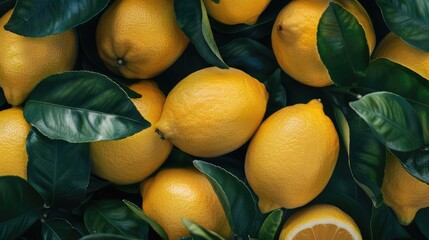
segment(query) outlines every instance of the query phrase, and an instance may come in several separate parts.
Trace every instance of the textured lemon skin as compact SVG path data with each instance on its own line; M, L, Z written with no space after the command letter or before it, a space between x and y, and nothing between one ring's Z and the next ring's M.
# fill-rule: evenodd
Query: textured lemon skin
M11 32L4 29L4 26L10 18L13 8L5 14L0 19L0 86L3 90L7 102L13 106L21 105L26 99L30 93L38 83L49 75L73 69L77 56L78 48L77 33L72 29L59 34L36 38L25 37Z
M167 140L162 141L155 132L154 125L159 119L162 111L165 100L165 96L153 81L143 80L130 86L130 88L136 92L142 94L141 98L131 99L137 109L145 119L151 123L151 126L133 135L123 139L118 140L94 142L90 143L90 154L92 166L92 172L96 175L117 184L130 184L140 182L150 175L162 165L172 150L172 144Z
M8 176L6 175L18 176L27 180L27 168L28 156L26 148L26 140L31 127L25 119L22 108L16 107L0 111L0 176Z
M191 155L202 157L213 157L223 155L237 149L249 140L260 124L265 113L268 99L268 93L264 85L256 79L242 71L234 68L224 69L212 67L196 71L180 81L168 94L160 120L155 127L161 132L163 137L170 140L174 146Z
M149 79L161 73L175 62L184 51L190 40L181 29L176 19L174 11L173 0L116 0L102 15L96 28L96 40L97 50L101 59L110 70L126 78L133 79Z
M416 214L419 209L429 207L429 185L419 180L406 171L398 158L388 151L387 155L383 181L381 190L384 198L384 202L393 209L399 221L403 225L409 225L413 220Z
M376 44L375 34L371 20L363 7L355 0L336 0L332 1L326 0L292 0L284 7L278 15L274 24L271 37L273 50L280 67L289 75L296 80L304 84L315 87L324 87L334 84L331 80L328 72L320 57L317 47L317 27L324 11L328 8L330 2L334 2L341 5L355 16L364 29L366 36L370 55Z
M170 169L163 169L154 176L150 178L141 185L141 190L143 201L142 206L143 212L160 225L166 232L169 239L176 239L180 237L189 236L190 234L182 222L182 218L186 218L210 230L215 232L228 239L232 233L222 206L209 182L206 177L194 168L172 168Z
M259 207L263 213L282 207L290 209L300 207L311 201L324 189L333 173L339 153L339 139L334 125L329 117L324 114L322 104L317 100L312 100L306 104L296 104L279 110L267 118L261 125L249 144L245 161L245 172L248 182L259 198Z

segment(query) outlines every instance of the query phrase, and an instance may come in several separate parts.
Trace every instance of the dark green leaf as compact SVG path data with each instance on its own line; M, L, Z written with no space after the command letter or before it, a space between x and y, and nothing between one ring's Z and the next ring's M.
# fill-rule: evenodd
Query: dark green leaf
M424 51L429 51L429 2L425 0L415 0L411 1L397 0L375 0L381 10L385 22L388 28L404 40L409 44Z
M131 209L120 200L103 200L105 201L94 202L90 203L86 208L84 215L84 221L87 228L90 233L106 233L119 235L128 239L147 239L148 231L148 226L142 219L135 215Z
M192 235L200 237L201 239L210 240L223 240L224 238L220 236L216 233L212 231L205 229L201 226L196 223L189 220L185 218L182 218L182 221L188 230Z
M417 149L423 146L423 137L421 124L416 112L410 104L405 99L398 95L388 92L375 92L366 95L362 98L356 101L350 103L350 105L357 114L366 121L372 131L383 144L392 149L399 151L409 151Z
M129 240L129 238L119 235L115 234L97 233L99 234L91 234L83 237L78 240Z
M150 126L150 123L143 118L125 92L116 84L105 76L95 72L79 71L74 71L51 75L38 84L29 97L24 108L24 115L28 122L35 127L42 133L50 138L63 140L76 143L89 142L100 140L113 140L127 137L140 131Z
M4 105L5 103L6 105L6 101L3 90L0 88L0 107Z
M269 93L269 98L267 106L267 110L265 115L268 116L286 106L287 99L286 92L286 91L282 83L281 74L282 71L279 67L271 76L264 81L264 83Z
M45 202L43 198L28 182L21 178L16 176L1 176L0 179L0 234L0 239L14 239L21 235L26 230L39 218L41 217L41 213Z
M85 197L87 188L89 183L90 173L89 148L87 144L74 144L60 140L52 140L40 134L33 128L30 132L27 139L27 152L29 157L28 164L28 181L37 191L43 195L46 200L46 205L52 208L71 208L79 206Z
M391 210L390 208L383 204L380 207L372 209L371 220L371 231L372 239L383 240L388 240L402 238L408 238L410 237L406 230L401 226L397 219L395 214Z
M280 225L282 221L283 216L283 212L282 209L276 209L270 213L264 221L260 229L259 230L258 239L270 240L274 240L277 233L281 226Z
M359 77L363 76L368 65L369 59L369 51L365 33L362 27L354 16L340 5L331 1L328 7L323 14L319 22L317 34L317 45L320 56L327 69L332 80L338 86L350 87L356 84Z
M210 24L205 7L202 0L175 0L174 2L175 14L181 28L189 38L190 40L195 46L202 57L209 63L213 65L217 66L221 68L229 68L224 62L220 54L218 49L211 29Z
M129 201L125 200L122 201L125 203L125 204L135 215L136 216L145 222L164 240L168 240L168 237L164 229L157 223L150 218L145 214L144 213L142 209L137 206L133 203Z
M427 148L422 150L420 149L414 151L408 152L406 152L392 151L394 155L398 157L400 160L405 169L412 175L418 179L429 184L429 148L428 150Z
M56 219L51 219L46 221L42 223L42 231L41 229L42 236L44 240L73 240L78 239L82 236L77 229L72 226L67 220L58 218Z
M222 168L206 162L195 160L194 163L195 167L207 177L218 197L222 205L232 229L239 236L245 236L250 235L252 231L253 222L256 216L256 202L251 192L244 182L229 172Z
M96 15L107 6L109 0L99 0L95 1L87 0L80 0L77 2L74 0L18 0L13 13L9 21L5 26L5 29L24 36L33 37L40 37L63 32L87 21Z
M415 218L415 221L419 229L426 238L429 239L429 227L428 229L429 223L429 208L425 208L418 211Z

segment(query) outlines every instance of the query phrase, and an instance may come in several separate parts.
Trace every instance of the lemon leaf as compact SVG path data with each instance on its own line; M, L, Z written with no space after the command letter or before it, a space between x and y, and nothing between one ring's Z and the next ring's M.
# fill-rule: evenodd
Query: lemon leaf
M16 4L15 8L11 17L5 26L5 29L20 35L31 37L41 37L64 32L69 29L77 26L89 20L103 10L108 4L109 0L99 0L95 1L85 0L80 0L77 3L76 0L19 0Z
M56 218L54 219L50 219L42 223L41 233L43 237L43 239L48 240L53 240L74 239L78 239L82 237L82 234L75 228L66 220L64 219Z
M402 238L406 239L410 238L409 233L401 226L392 210L384 204L377 208L372 207L371 220L371 234L372 238L370 239L385 240L398 239Z
M426 238L429 239L429 228L426 226L429 226L429 208L425 208L418 211L415 218L415 221L419 229Z
M429 2L425 0L404 1L402 0L375 0L381 10L384 21L389 29L410 45L421 50L429 52Z
M283 213L282 209L276 209L269 214L264 221L259 231L258 235L258 239L270 240L274 240L277 233L280 228L280 224L282 223Z
M0 88L0 107L2 107L5 103L6 105L6 101L3 90Z
M208 230L204 228L198 224L189 220L186 218L182 218L182 221L188 230L193 236L197 236L202 239L207 240L224 240L224 238L220 236L216 233L212 231Z
M418 149L414 151L408 152L392 151L393 154L399 158L404 168L412 175L419 180L429 184L429 145L427 147L422 149Z
M129 238L121 236L121 235L114 234L100 233L98 234L93 234L87 235L81 238L78 239L80 240L129 240Z

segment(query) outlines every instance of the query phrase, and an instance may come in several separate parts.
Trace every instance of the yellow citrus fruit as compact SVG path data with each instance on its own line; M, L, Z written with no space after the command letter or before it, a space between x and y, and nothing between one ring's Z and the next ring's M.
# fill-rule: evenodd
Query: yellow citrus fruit
M26 140L31 127L24 118L23 109L16 107L0 111L0 176L12 175L21 177L27 180L27 167L28 157L26 149Z
M297 104L285 107L272 114L261 125L252 139L248 148L245 161L245 172L248 182L259 198L259 208L265 213L280 207L291 209L303 206L315 198L326 186L334 170L339 152L339 139L334 125L329 117L324 114L322 103L317 100L312 100L306 104Z
M195 72L182 79L169 93L159 122L155 126L161 138L169 139L174 145L183 151L192 155L202 157L213 157L222 155L237 149L250 139L262 121L265 112L268 99L268 94L264 85L256 79L244 72L235 68L223 69L215 67L209 67Z
M171 168L169 169L163 169L154 176L145 181L141 186L141 190L143 201L142 206L144 213L160 225L166 232L169 239L177 239L177 238L190 235L182 221L183 217L196 223L209 230L213 231L226 238L230 237L232 232L221 204L210 183L204 175L194 168Z
M280 240L326 240L330 239L349 240L361 240L362 238L360 231L357 225L351 217L340 209L335 206L327 204L315 204L317 205L312 205L299 210L291 215L284 224L279 237Z
M59 34L36 38L25 37L11 32L4 29L4 25L8 22L13 10L12 8L0 18L0 87L3 89L5 97L9 104L15 106L19 105L25 100L36 85L42 80L49 75L73 69L76 59L78 50L77 41L77 36L74 30L70 30Z
M102 141L90 143L90 152L93 174L117 184L130 184L140 182L158 169L168 156L172 149L172 144L168 141L162 141L154 132L154 124L159 120L165 100L165 96L154 82L147 80L143 80L129 87L136 92L141 94L142 98L131 99L137 109L145 119L151 123L151 126L133 135L123 139L110 141Z
M209 15L216 20L220 22L228 25L243 24L251 25L256 23L261 13L263 12L270 2L270 0L232 0L234 1L226 0L220 0L219 3L216 3L212 0L204 0L204 4L206 8Z
M398 158L388 151L386 162L383 181L381 190L384 198L384 202L393 209L400 223L404 225L409 225L413 220L418 209L429 207L429 184L423 182L419 180L406 171Z
M97 26L96 33L96 43L98 52L101 59L110 70L124 77L132 79L147 79L159 74L169 67L178 59L185 49L189 41L186 35L182 32L176 19L174 11L173 0L118 0L111 4L102 15Z
M317 45L317 28L322 15L331 1L339 4L354 15L362 26L365 32L370 53L371 54L375 46L375 35L371 20L365 10L357 0L292 0L283 8L277 17L272 30L272 47L278 62L282 69L289 75L296 80L304 84L315 87L322 87L332 85L333 83L330 78L329 74L319 55Z

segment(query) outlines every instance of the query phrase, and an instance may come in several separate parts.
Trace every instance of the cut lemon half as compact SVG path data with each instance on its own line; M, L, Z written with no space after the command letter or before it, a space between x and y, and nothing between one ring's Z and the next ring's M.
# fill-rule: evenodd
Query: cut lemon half
M280 240L357 240L361 240L362 238L359 228L352 218L347 214L335 206L326 204L316 204L302 209L291 215L285 223L280 234Z

